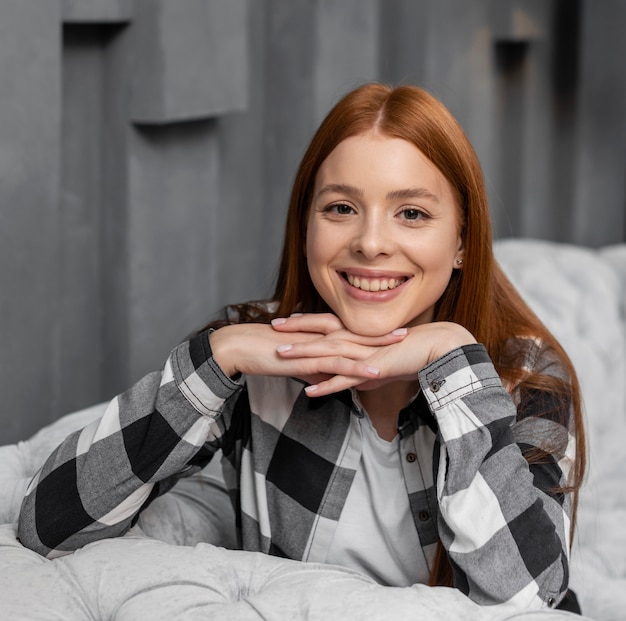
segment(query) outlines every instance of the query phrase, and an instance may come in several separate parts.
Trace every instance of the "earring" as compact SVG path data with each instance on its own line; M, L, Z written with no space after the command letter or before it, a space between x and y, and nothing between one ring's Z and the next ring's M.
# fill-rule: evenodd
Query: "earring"
M463 263L463 259L459 258L456 259L456 264L457 266L461 266Z

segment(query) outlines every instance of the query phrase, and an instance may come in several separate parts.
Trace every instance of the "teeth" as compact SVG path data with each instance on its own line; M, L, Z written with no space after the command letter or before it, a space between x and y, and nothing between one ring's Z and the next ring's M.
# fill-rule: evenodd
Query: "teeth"
M347 275L346 275L348 282L356 288L366 291L376 292L389 290L393 289L401 284L405 281L405 278L373 279L369 279Z

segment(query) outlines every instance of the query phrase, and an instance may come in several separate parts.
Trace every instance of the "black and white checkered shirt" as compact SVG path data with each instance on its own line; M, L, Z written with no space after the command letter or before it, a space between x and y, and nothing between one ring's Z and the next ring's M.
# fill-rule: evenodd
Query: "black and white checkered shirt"
M206 331L175 348L162 372L150 374L110 403L102 419L69 436L47 461L30 485L20 515L19 536L23 544L52 559L98 539L123 535L146 504L172 487L176 480L203 467L219 448L223 451L224 477L233 499L241 545L245 549L307 561L324 562L361 457L359 425L350 425L350 417L364 415L351 391L320 398L307 398L300 381L281 377L252 376L231 380L213 359ZM573 459L573 432L553 417L536 417L547 401L541 394L508 394L482 345L473 345L454 350L420 371L421 392L398 416L402 473L425 561L430 567L437 541L441 538L454 569L455 585L480 605L554 606L568 587L569 497L549 490L564 484ZM530 339L525 346L528 368L567 379L555 355ZM522 454L536 447L546 452L546 458L530 467Z

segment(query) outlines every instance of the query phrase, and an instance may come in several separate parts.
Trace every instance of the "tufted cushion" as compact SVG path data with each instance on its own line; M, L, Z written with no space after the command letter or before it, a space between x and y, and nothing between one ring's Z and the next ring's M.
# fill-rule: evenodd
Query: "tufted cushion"
M69 556L50 561L20 547L15 540L13 526L0 526L0 589L4 619L62 619L66 621L82 621L95 618L114 621L161 620L264 621L357 619L361 621L410 618L437 621L456 619L479 621L510 619L536 621L566 618L579 619L556 611L517 614L510 617L479 607L454 589L417 586L402 588L382 587L357 572L333 566L292 561L256 553L228 550L201 543L194 547L174 546L144 537L136 530L121 538L91 544Z
M548 242L525 240L508 240L496 246L497 256L503 268L526 300L565 348L575 366L582 387L593 467L590 472L593 479L604 475L606 470L614 470L614 463L606 453L607 447L618 443L620 434L626 430L626 354L624 344L624 318L622 314L623 292L620 275L602 255L594 250L573 246L552 244Z
M598 620L617 620L623 618L626 604L626 488L623 482L626 475L626 327L626 246L622 245L597 251L592 249L532 240L507 240L496 244L496 254L502 267L526 300L565 348L574 363L582 387L589 449L589 466L586 484L581 492L576 534L572 558L572 585L580 598L583 611L591 611Z

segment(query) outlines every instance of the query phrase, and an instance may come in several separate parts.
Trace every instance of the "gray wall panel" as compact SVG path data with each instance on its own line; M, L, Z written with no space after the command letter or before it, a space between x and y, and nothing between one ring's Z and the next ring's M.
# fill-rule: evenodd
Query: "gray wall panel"
M0 315L4 348L0 349L0 389L6 400L0 415L0 443L22 438L65 412L110 398L148 371L161 367L170 348L225 304L268 296L273 288L290 188L298 162L320 118L345 90L370 79L423 85L442 99L456 115L473 142L485 171L496 236L536 237L596 246L626 239L626 37L626 2L614 0L231 0L5 0L0 3L0 241Z

